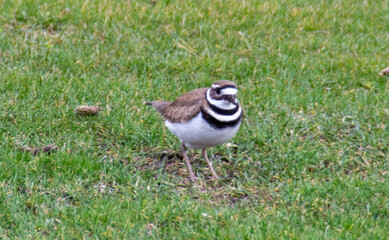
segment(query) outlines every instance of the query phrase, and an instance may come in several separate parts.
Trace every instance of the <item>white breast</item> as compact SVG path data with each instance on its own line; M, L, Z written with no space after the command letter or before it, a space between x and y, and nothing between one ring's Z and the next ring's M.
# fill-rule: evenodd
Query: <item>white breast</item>
M233 127L228 127L221 129L216 129L209 125L202 117L201 111L196 117L185 123L172 123L166 120L165 123L166 127L184 143L187 148L192 148L197 149L216 146L224 143L231 139L235 135L239 128L240 123Z

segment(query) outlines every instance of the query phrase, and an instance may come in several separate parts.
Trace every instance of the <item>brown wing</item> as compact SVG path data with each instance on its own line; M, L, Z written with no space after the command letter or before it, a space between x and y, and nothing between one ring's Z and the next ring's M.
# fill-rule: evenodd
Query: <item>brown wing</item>
M205 95L208 88L199 88L201 89L196 89L186 93L177 98L174 102L166 107L165 112L161 115L167 120L174 123L183 123L188 121L197 115L200 111L202 103L205 99Z

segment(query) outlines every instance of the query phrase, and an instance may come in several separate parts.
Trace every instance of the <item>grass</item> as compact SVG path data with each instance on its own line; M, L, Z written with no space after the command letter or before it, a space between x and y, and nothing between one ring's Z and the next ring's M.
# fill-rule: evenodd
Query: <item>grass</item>
M389 235L389 130L389 84L387 78L378 76L378 72L388 65L389 20L388 1L156 1L20 1L0 0L0 239L48 238L78 239L83 238L124 239L387 239ZM223 179L219 181L208 181L209 173L199 152L189 152L196 160L193 165L201 182L190 184L182 159L174 153L179 149L179 141L164 128L162 119L152 108L142 105L145 100L162 99L170 100L191 89L210 86L212 81L229 78L240 86L239 98L245 110L244 121L231 147L219 146L210 151L215 169ZM21 145L37 147L55 143L59 148L57 153L32 155L18 150ZM77 117L72 110L82 104L98 105L104 109L97 117Z

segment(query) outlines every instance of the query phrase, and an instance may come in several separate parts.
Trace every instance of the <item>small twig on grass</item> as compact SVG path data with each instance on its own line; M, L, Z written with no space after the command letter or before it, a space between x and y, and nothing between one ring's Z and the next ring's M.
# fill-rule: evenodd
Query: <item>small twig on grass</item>
M57 151L58 149L59 148L55 145L51 144L52 145L43 146L45 147L32 148L28 146L24 146L17 148L21 151L28 152L35 156L40 152L41 152L45 153L50 154Z
M102 109L100 107L96 106L90 106L82 105L78 107L77 106L74 111L76 115L81 116L93 116L98 114Z

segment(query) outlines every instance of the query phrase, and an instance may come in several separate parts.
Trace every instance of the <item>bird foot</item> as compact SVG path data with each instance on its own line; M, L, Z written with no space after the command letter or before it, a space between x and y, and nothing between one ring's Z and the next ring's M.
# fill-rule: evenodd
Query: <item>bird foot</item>
M213 177L212 175L211 180L218 180L220 178L216 175L214 176Z
M192 182L197 182L198 180L198 176L197 178L194 174L190 174L190 178Z

